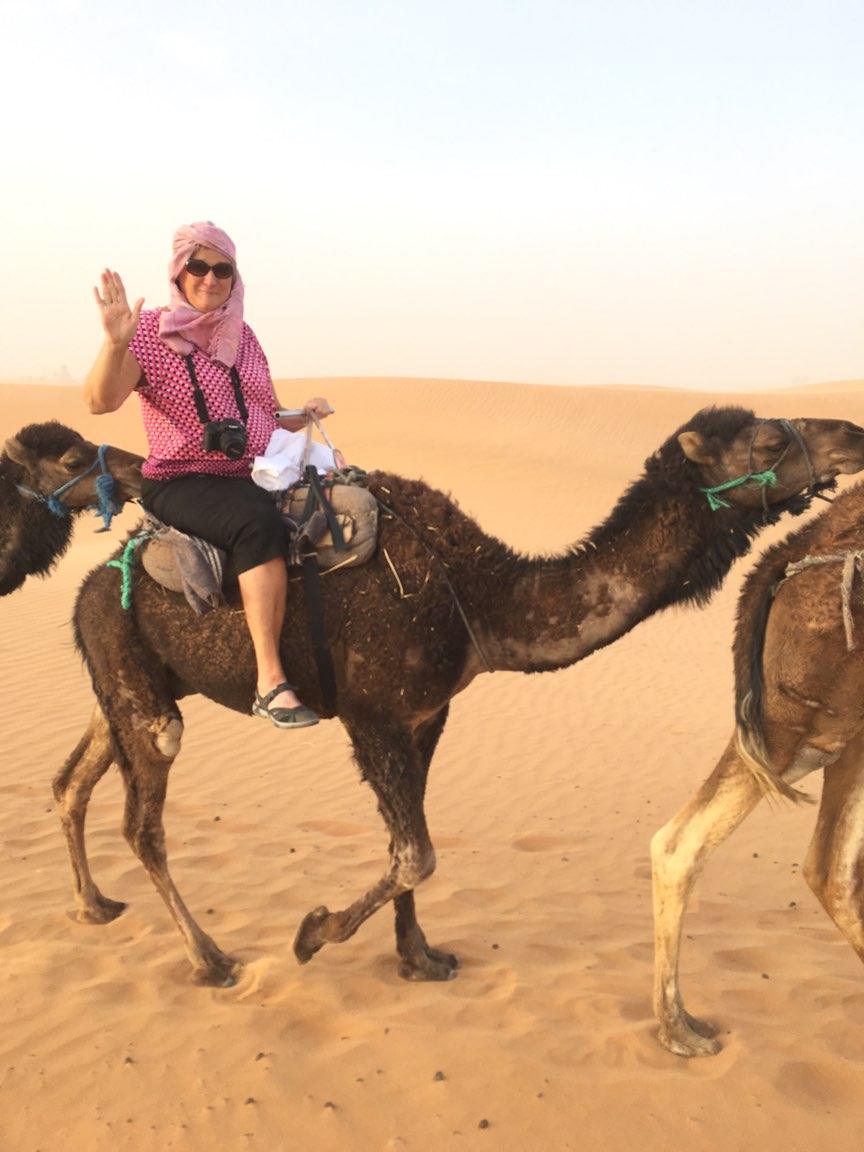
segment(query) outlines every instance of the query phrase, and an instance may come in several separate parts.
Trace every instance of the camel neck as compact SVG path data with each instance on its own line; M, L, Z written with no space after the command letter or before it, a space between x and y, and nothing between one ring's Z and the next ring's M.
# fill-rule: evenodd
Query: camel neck
M731 509L713 513L698 492L674 495L666 486L643 479L632 486L604 523L560 557L542 560L516 557L505 587L488 603L479 635L495 670L540 671L566 667L619 638L648 616L672 604L694 600L704 603L716 589L738 555L744 554L758 526L757 516Z

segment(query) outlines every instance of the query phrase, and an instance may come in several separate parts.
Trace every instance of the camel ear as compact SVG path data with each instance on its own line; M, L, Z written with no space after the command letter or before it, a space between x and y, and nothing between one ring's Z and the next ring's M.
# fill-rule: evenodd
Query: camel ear
M33 461L33 456L30 450L25 447L15 436L6 441L4 448L6 455L14 462L24 467L30 466Z
M704 437L696 431L685 431L677 437L685 456L692 461L699 464L708 464L715 462L715 456L710 450Z

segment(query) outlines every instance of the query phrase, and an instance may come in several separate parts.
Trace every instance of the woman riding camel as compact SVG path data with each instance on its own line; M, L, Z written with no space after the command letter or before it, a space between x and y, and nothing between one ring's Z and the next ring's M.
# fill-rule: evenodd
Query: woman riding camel
M170 302L167 308L142 311L143 297L130 309L120 275L106 268L94 293L106 338L85 382L85 399L92 413L114 412L137 390L148 443L148 458L143 466L142 502L146 510L165 523L225 550L236 575L258 666L253 714L268 718L279 728L302 728L319 722L316 714L298 700L281 664L279 645L286 602L288 541L285 527L272 497L250 479L253 458L264 455L272 433L279 427L298 432L310 417L322 419L332 411L325 398L313 397L300 415L280 416L267 360L252 330L243 320L243 287L231 238L210 222L182 226L174 235L170 274Z

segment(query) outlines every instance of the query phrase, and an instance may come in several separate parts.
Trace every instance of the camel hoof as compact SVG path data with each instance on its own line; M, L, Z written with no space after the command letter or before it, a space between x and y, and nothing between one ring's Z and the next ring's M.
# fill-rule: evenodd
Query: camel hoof
M325 941L318 936L322 924L331 916L329 910L324 906L319 906L304 917L295 937L293 948L298 963L305 964L322 948Z
M97 901L90 904L85 908L79 908L69 915L78 923L97 925L103 925L111 922L119 917L126 909L128 905L123 902L114 901L101 896Z
M696 1020L685 1013L683 1018L661 1024L658 1036L660 1043L675 1055L691 1058L717 1055L722 1046L713 1036L712 1026Z
M436 981L440 982L452 980L456 977L459 964L458 958L453 954L426 946L423 953L408 958L404 958L400 966L399 973L400 977L409 981Z
M195 985L222 988L230 988L235 986L242 969L241 962L224 954L204 968L196 968L193 972L192 981Z
M689 1028L699 1036L706 1039L712 1039L717 1036L720 1030L719 1026L715 1025L710 1022L701 1020L692 1016L685 1011L683 1014Z

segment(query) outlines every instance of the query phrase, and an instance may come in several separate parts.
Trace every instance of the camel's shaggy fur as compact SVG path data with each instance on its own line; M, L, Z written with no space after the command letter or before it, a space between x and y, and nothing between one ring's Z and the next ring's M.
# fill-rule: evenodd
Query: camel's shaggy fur
M762 525L787 507L801 509L797 493L864 466L864 430L840 421L764 422L741 408L702 412L663 444L604 524L562 556L530 559L488 536L448 498L419 482L373 473L369 485L386 506L377 555L364 568L343 570L323 579L326 628L335 666L339 716L349 733L360 772L373 789L390 836L390 860L380 881L341 912L318 906L303 919L294 944L298 960L307 961L326 943L347 940L376 909L393 901L402 976L412 979L448 979L455 973L456 957L428 946L416 917L414 889L436 866L423 808L429 765L452 699L482 670L544 671L564 666L611 642L650 614L671 603L704 602ZM84 843L84 825L90 792L114 759L127 785L124 834L150 874L181 930L196 979L218 985L233 981L238 964L201 930L182 901L168 870L162 815L170 769L183 737L179 700L196 692L245 714L251 709L256 666L243 614L236 604L196 617L181 595L168 593L140 572L135 578L131 611L121 609L116 570L100 567L86 578L75 609L76 638L92 677L98 701L90 726L54 783L70 851L79 917L94 923L112 920L124 906L103 896L90 875ZM282 642L284 664L304 700L325 714L300 586L291 583ZM729 494L730 507L712 513L700 489L774 466L781 482L764 494L746 484ZM476 640L471 640L454 594Z

